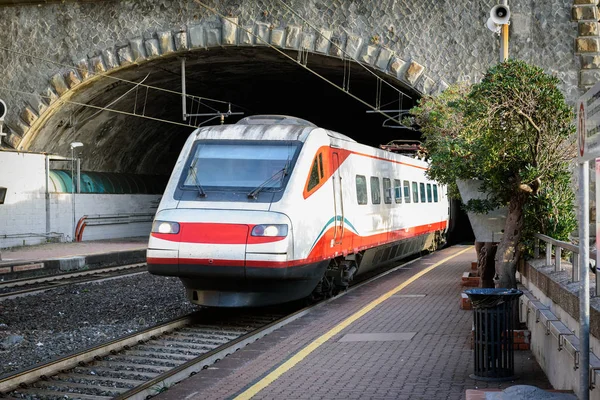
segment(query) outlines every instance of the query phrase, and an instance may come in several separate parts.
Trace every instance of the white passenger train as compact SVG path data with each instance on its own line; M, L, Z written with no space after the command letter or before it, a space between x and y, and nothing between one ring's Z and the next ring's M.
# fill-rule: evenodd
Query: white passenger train
M449 204L445 188L426 178L427 162L363 145L344 135L323 129L301 119L281 116L256 116L243 119L236 124L201 128L192 133L184 145L156 214L147 251L148 270L153 274L180 277L192 302L206 306L225 307L260 306L300 299L314 294L328 295L346 287L354 277L382 264L405 257L442 242L448 225Z

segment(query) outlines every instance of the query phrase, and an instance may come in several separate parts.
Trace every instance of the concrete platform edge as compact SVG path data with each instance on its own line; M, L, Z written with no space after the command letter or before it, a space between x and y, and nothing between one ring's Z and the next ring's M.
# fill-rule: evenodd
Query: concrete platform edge
M9 280L27 278L55 274L63 272L114 266L146 262L146 249L117 251L102 253L36 260L20 260L13 263L9 262L0 262L0 280Z

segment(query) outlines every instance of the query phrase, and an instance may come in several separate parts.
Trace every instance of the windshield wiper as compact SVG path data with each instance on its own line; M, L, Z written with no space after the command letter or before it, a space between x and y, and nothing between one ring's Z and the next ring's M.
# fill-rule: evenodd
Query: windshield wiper
M189 173L192 174L193 180L194 178L194 183L198 191L198 195L202 198L207 197L206 193L205 192L199 182L198 179L196 171L196 164L199 158L195 158L189 168Z
M277 176L281 174L281 176L280 183L284 178L287 174L288 168L288 163L286 163L286 165L281 169L274 173L271 177L266 180L259 186L254 189L250 192L247 195L249 199L256 199L259 192L275 180Z

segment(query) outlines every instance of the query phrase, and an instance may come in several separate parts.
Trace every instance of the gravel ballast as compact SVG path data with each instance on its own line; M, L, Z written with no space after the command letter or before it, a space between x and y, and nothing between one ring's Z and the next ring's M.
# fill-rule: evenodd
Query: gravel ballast
M99 282L71 285L50 290L40 293L0 302L0 375L2 375L57 358L140 330L187 314L200 308L188 302L185 296L184 288L178 278L155 276L148 273Z

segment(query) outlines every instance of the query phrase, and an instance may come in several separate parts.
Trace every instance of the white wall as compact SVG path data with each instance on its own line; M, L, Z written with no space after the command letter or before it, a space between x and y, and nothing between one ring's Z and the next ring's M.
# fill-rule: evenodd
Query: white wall
M0 187L7 187L5 203L0 205L0 248L46 243L47 237L58 235L64 241L71 241L74 233L73 216L75 214L75 224L83 215L93 215L155 213L161 195L143 195L75 194L75 213L73 211L73 195L68 193L50 193L46 203L46 187L45 154L20 153L0 150ZM150 235L151 222L126 224L94 226L86 226L82 240L108 239Z
M0 204L0 247L8 247L41 243L45 241L44 235L46 231L45 174L45 156L40 154L34 154L0 151L0 187L6 187L7 191L4 204Z
M102 194L75 194L75 225L83 215L90 215L137 214L154 214L161 197L160 195ZM85 227L82 241L91 240L108 239L141 236L150 236L151 222L135 223L94 226L90 225ZM73 196L70 194L50 193L50 209L51 211L50 226L53 231L66 232L70 240L73 234Z

